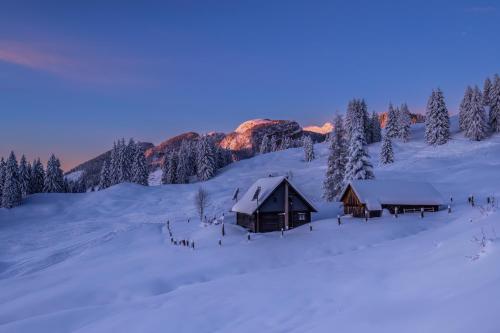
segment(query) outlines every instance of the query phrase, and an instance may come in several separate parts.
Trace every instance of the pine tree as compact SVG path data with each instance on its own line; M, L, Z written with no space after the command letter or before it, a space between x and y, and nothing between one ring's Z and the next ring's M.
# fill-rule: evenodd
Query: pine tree
M345 172L346 156L346 151L345 132L343 126L343 117L337 114L334 120L334 130L331 137L330 143L327 169L323 185L324 191L323 197L329 202L333 201L342 190L344 185Z
M444 99L443 93L439 88L438 90L433 91L428 102L426 116L425 136L427 144L436 145L441 145L446 143L450 139L449 122L449 116Z
M30 184L30 192L34 194L35 193L41 193L44 191L45 173L43 166L39 158L37 158L37 159L33 161L32 170L32 172Z
M282 139L281 144L281 150L285 150L290 148L292 144L291 142L291 138L290 137L285 135Z
M19 179L18 166L15 154L11 152L9 157L6 162L5 169L5 178L3 186L2 199L2 206L5 208L12 208L21 204L22 200L22 196L20 184Z
M303 137L303 145L304 149L305 159L306 162L310 162L315 159L314 147L313 142L310 136L307 135Z
M490 106L490 98L492 87L492 83L489 77L485 80L483 88L483 106Z
M391 102L389 105L387 116L387 120L385 128L385 134L391 138L396 138L399 136L398 129L398 116L399 110L394 108Z
M102 166L100 174L100 179L98 187L100 191L101 190L106 189L112 185L110 171L110 162L109 164L107 160L105 160Z
M130 138L128 143L125 148L124 153L124 177L125 181L129 182L133 182L133 165L135 161L136 155L136 148L139 144L134 141L133 138Z
M494 132L500 132L500 75L496 74L493 81L492 86L490 93L490 104L489 121L491 128Z
M5 180L6 165L5 161L3 157L1 157L0 162L0 207L2 207L2 200L3 188Z
M370 161L370 157L367 151L366 146L364 133L362 124L357 123L352 129L351 137L350 137L348 149L348 156L345 173L345 183L346 183L352 180L363 179L374 179L373 167Z
M260 154L264 154L268 152L269 152L269 137L268 135L264 135L261 142L259 150Z
M399 127L398 125L398 130L399 138L404 142L405 142L409 141L410 137L411 121L411 116L410 112L406 103L402 104L399 110L398 119Z
M60 167L60 162L53 153L48 160L47 165L44 186L44 192L49 193L60 193L64 192L64 185L63 172Z
M382 138L381 128L379 118L377 113L373 111L372 116L370 121L371 123L371 142L375 143L376 142L380 142Z
M110 180L110 185L114 185L119 183L120 163L119 150L118 143L114 141L113 146L113 147L111 151L111 155L109 168Z
M471 101L472 96L473 92L472 88L469 86L467 86L462 100L459 109L459 126L460 130L465 131L467 130L468 121L467 119L469 114Z
M367 105L364 99L362 99L358 104L359 111L358 111L363 120L363 128L365 136L365 142L369 144L373 142L372 139L372 135L371 124L368 112Z
M198 180L205 181L215 176L216 171L215 158L213 148L208 138L205 136L199 140L198 153L198 162L197 166L198 174Z
M278 151L278 144L277 139L275 135L273 135L270 140L269 146L270 146L269 150L271 151L269 152L274 152Z
M389 164L394 162L394 156L391 139L388 135L384 135L380 152L380 162L383 164Z
M189 146L186 141L182 141L179 150L178 150L176 175L178 183L188 183L189 177ZM224 163L219 159L224 156L218 156L218 163ZM221 153L218 151L218 155Z
M467 128L465 134L466 137L472 140L477 141L483 140L487 136L488 128L483 102L483 97L477 85L474 89L471 99L469 113L467 118L468 122Z
M130 181L130 174L129 155L129 151L128 147L125 143L125 139L123 137L122 139L118 141L118 146L117 144L118 152L118 183L126 182Z
M134 155L132 166L132 182L141 185L148 186L148 182L149 174L146 158L142 149L139 144L134 144L133 149L134 147L134 152L133 157Z
M27 163L26 156L22 155L19 166L19 182L22 195L23 198L27 196L29 194L30 190L30 177L29 164Z
M169 171L170 167L170 154L166 153L165 153L163 158L162 169L162 178L161 180L162 184L171 184Z

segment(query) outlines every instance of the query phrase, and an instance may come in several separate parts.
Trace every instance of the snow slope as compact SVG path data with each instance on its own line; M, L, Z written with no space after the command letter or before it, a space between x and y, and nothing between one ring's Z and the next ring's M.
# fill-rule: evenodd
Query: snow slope
M452 214L443 211L420 218L418 214L401 215L398 219L388 216L368 221L346 218L341 226L336 224L337 205L322 202L321 191L327 151L325 144L315 145L318 159L305 164L300 148L263 155L235 163L208 182L200 184L143 187L130 184L122 184L100 192L80 194L43 194L31 196L23 206L10 210L0 209L0 332L332 332L499 332L500 285L499 212L485 204L485 196L498 194L500 186L500 137L496 136L483 142L468 142L459 133L444 147L428 147L422 142L422 125L416 125L410 143L394 143L396 164L378 167L379 143L369 146L378 179L422 180L432 183L446 198L453 196ZM271 174L282 175L293 174L293 181L313 202L320 212L314 215L313 232L306 226L288 231L282 239L279 233L253 235L249 243L246 239L246 232L234 224L227 212L233 204L231 198L237 186L242 194L257 179ZM193 204L194 193L201 184L211 195L210 216L226 213L226 236L219 248L220 225L203 226L198 221ZM196 250L171 245L165 225L168 218L175 238L195 240ZM473 208L467 205L466 197L472 193L479 204ZM484 232L484 247L480 244Z

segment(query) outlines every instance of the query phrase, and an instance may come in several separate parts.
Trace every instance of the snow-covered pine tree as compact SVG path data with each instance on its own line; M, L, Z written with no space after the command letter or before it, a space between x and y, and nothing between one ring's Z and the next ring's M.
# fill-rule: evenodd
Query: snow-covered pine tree
M448 110L445 103L443 94L441 90L437 88L431 95L428 102L426 116L426 122L425 135L427 143L433 145L441 145L446 143L450 137L450 133L449 129L450 127Z
M350 138L353 130L353 124L358 122L362 122L363 120L363 116L360 112L361 108L359 107L360 103L358 99L353 99L349 101L344 122L344 127L346 135L347 141ZM362 126L364 130L364 123Z
M123 138L119 140L117 145L118 151L117 150L118 156L118 183L126 182L130 181L130 175L129 154L129 150L128 146L125 142L125 138Z
M189 150L190 148L187 142L183 140L178 151L177 162L177 167L176 174L177 182L182 184L184 183L188 183L189 177ZM218 162L221 163L219 156L218 158Z
M374 111L372 114L370 122L371 124L371 142L375 143L376 142L380 142L382 138L381 128L379 119L378 114Z
M466 133L465 131L465 136L470 139L476 141L482 140L486 137L488 132L488 128L485 111L483 103L483 97L480 89L476 86L473 91L470 104L470 108L467 119L468 123Z
M392 146L392 142L390 137L386 135L384 135L380 152L380 162L383 164L389 164L394 162L394 155Z
M163 157L163 160L161 168L162 170L162 175L161 180L162 184L170 184L170 178L169 171L168 171L170 167L169 164L169 157L170 159L169 153L165 153Z
M340 193L344 185L345 172L346 156L347 152L346 151L345 132L343 126L343 119L341 115L337 114L334 120L334 130L331 135L327 168L325 178L323 185L324 191L323 197L330 202L334 200Z
M269 150L271 151L269 152L274 152L278 151L278 143L277 139L275 135L273 135L270 140L269 146L270 146Z
M346 183L352 180L363 179L371 179L375 178L373 172L373 167L370 161L370 157L367 151L366 146L363 126L361 121L354 121L352 124L352 131L348 147L348 155L345 172L345 183Z
M63 172L60 167L60 162L53 153L48 160L47 165L44 186L44 192L49 193L62 193L64 190L64 185Z
M215 158L213 148L210 141L209 141L208 137L204 136L199 140L198 153L198 164L197 168L198 172L198 180L205 181L215 176L216 172Z
M27 196L29 194L30 190L30 176L29 165L27 162L25 155L22 155L19 165L19 183L22 195L23 198Z
M396 138L399 136L398 127L398 116L399 110L394 108L391 102L389 105L387 116L387 120L385 128L385 135L389 136L391 138Z
M14 152L11 152L9 157L6 162L5 171L5 180L3 185L2 200L2 206L5 208L12 208L21 204L22 200L22 196L21 189L19 182L18 164Z
M98 187L100 191L101 190L106 189L112 185L110 171L110 162L109 164L107 160L105 160L102 166L100 174L100 179Z
M259 152L260 154L264 154L268 152L269 152L270 148L269 146L270 142L269 137L267 134L263 136L259 147Z
M500 132L500 76L497 74L495 74L490 93L490 101L489 122L491 129L495 132Z
M148 182L149 174L146 158L143 151L141 147L137 142L133 146L134 149L132 169L132 182L141 185L148 186Z
M303 145L304 149L305 159L306 162L310 162L315 159L314 146L313 142L310 136L307 135L303 137Z
M288 136L286 135L282 138L281 143L281 150L285 150L290 148L292 144L291 142L291 138Z
M485 80L483 88L483 106L490 106L490 98L492 86L492 83L489 77L485 79Z
M2 207L2 198L3 188L5 180L6 165L5 161L3 157L1 157L0 160L0 207Z
M45 176L45 172L42 164L39 158L37 158L37 159L33 161L32 167L32 171L30 185L30 192L34 194L35 193L42 193L44 189Z
M467 118L469 114L471 101L473 93L472 87L468 86L467 87L464 93L464 96L459 107L459 127L461 131L466 131L469 122Z
M113 147L111 151L111 155L109 168L110 180L110 185L114 185L119 183L120 164L119 149L118 145L119 141L113 143Z
M136 146L139 144L135 142L133 138L130 138L128 143L125 147L124 154L124 177L125 181L132 182L133 182L133 166L135 161L136 155Z
M410 137L411 121L411 115L408 107L406 103L403 103L399 109L398 118L398 124L399 122L398 130L399 138L404 142L405 142L409 141Z
M372 133L370 120L368 112L367 105L364 99L363 98L360 102L359 100L358 106L359 110L358 111L363 120L363 127L365 136L365 140L367 144L373 143L372 138Z

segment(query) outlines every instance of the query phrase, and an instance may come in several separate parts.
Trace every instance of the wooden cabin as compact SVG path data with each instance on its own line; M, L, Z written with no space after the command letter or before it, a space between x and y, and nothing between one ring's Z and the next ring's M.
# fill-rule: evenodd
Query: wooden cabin
M311 222L311 213L317 211L311 202L285 177L268 177L257 180L233 207L232 211L236 212L236 223L252 232L263 232L278 231L282 229L287 230Z
M401 214L410 212L431 211L437 211L444 205L444 201L441 195L431 184L423 182L413 182L390 180L354 180L347 185L342 192L340 199L343 203L344 213L356 217L381 217L383 209L388 209L392 215L397 211Z

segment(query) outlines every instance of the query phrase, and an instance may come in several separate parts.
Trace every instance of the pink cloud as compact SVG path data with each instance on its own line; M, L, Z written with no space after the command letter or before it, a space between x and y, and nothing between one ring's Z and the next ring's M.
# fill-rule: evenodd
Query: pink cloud
M86 54L81 50L69 52L67 48L61 51L61 46L57 47L47 44L24 43L9 41L0 41L0 61L50 73L56 76L75 81L100 84L121 85L143 85L151 82L151 79L146 79L139 74L136 69L137 61L130 59L103 57L90 54ZM79 53L78 57L73 53Z

